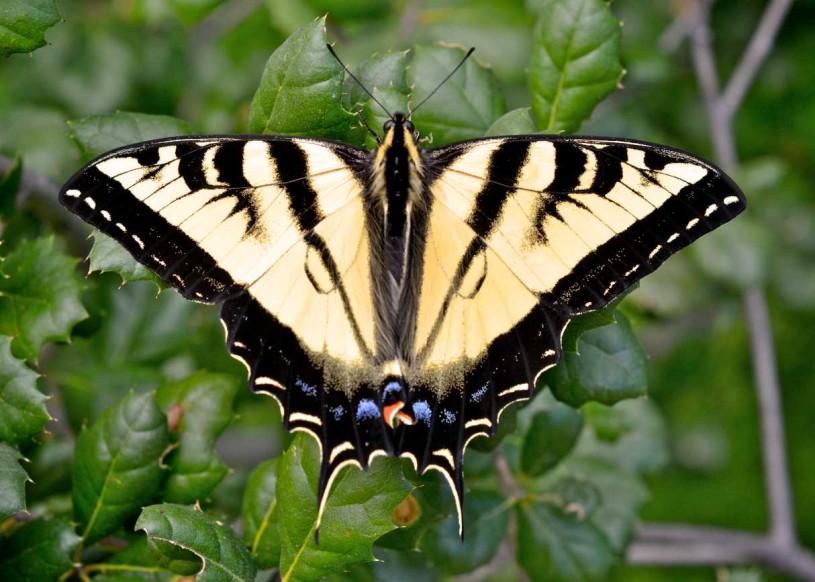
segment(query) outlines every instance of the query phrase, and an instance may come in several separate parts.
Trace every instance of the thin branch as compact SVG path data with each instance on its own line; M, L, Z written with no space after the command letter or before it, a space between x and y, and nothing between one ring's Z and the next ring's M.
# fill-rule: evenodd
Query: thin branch
M781 543L770 536L722 529L684 525L658 524L647 524L637 529L635 542L629 545L626 558L630 564L670 565L758 565L809 582L815 582L815 556L796 544Z
M778 543L789 544L797 543L794 514L785 439L783 414L776 363L776 357L766 297L762 289L755 288L745 291L743 303L751 347L753 372L759 401L764 469L770 516L770 534Z
M720 110L719 92L720 84L715 61L712 38L712 33L709 22L710 0L695 0L693 17L695 24L691 33L691 54L697 78L704 102L707 116L717 160L728 171L732 171L738 163L732 131L732 118L724 115Z
M792 4L792 0L774 0L769 2L763 14L759 24L729 81L721 97L721 111L731 119L740 106L749 88L752 84L761 66L768 56L773 46L779 30Z

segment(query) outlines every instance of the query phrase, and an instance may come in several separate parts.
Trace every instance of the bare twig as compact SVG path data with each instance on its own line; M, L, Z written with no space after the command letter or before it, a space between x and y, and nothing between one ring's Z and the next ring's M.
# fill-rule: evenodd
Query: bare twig
M774 0L768 3L757 28L731 77L727 87L721 96L721 106L722 112L732 118L740 106L743 99L774 44L778 32L792 4L792 0Z
M760 412L764 474L769 506L770 526L770 536L780 543L787 544L797 543L789 472L787 460L782 407L777 373L775 352L766 297L762 289L755 288L746 291L743 300L751 346L753 371L755 379Z
M682 566L715 564L720 565L757 565L792 576L800 580L815 581L815 559L812 554L796 544L781 543L767 535L713 528L679 525L648 524L640 527L636 533L636 542L630 545L627 551L627 561L632 564L678 565Z

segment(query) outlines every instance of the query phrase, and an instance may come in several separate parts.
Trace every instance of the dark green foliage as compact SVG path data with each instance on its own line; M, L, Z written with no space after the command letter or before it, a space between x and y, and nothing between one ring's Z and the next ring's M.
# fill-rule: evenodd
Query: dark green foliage
M636 523L643 519L695 521L756 529L765 527L755 411L743 328L737 323L738 290L755 284L769 287L790 406L787 412L797 499L812 499L815 489L811 466L811 350L803 337L815 323L815 221L811 198L813 143L811 7L799 6L776 57L739 115L739 145L745 157L738 181L751 199L749 213L673 258L616 307L576 318L565 331L563 363L539 377L535 399L503 412L498 437L473 441L467 454L463 544L445 482L435 472L418 477L406 461L378 457L366 473L346 467L334 483L315 545L318 446L308 435L284 435L274 404L245 390L245 370L227 356L215 310L185 302L113 242L79 224L55 205L55 188L94 156L129 143L175 135L258 132L327 137L373 148L383 123L389 117L344 71L324 46L329 42L388 111L409 111L420 103L475 45L476 53L412 118L429 146L489 135L571 131L653 140L709 155L708 130L684 49L672 54L658 48L674 16L666 6L626 0L459 1L420 3L267 0L263 3L192 0L112 2L54 1L0 2L0 430L0 580L78 580L160 580L197 575L202 580L254 580L259 570L277 570L282 580L442 580L486 566L497 580L645 580L643 571L621 566ZM715 3L723 70L730 69L764 2ZM803 543L815 544L815 508L800 508ZM647 580L685 580L685 573L658 571Z

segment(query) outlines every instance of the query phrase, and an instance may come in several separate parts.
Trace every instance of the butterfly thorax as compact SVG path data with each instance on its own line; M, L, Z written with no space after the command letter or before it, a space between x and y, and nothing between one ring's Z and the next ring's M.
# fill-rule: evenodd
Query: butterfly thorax
M383 414L393 427L396 416L405 422L410 422L410 418L399 412L406 399L407 385L412 351L412 305L416 303L415 286L411 285L415 261L411 259L412 232L417 226L417 216L423 215L422 157L416 141L417 135L414 126L403 113L397 113L384 126L384 135L379 146L374 152L371 167L372 176L369 194L381 211L381 222L376 240L381 241L381 263L372 265L378 316L378 364L381 380Z

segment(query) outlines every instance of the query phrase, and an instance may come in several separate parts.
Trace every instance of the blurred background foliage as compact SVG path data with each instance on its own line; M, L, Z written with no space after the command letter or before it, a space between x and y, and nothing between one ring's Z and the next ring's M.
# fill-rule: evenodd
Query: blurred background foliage
M794 4L774 48L736 118L737 145L742 164L736 179L751 202L747 214L716 236L701 241L646 279L625 303L649 355L649 396L665 416L671 461L647 478L651 496L640 513L644 521L686 522L761 531L767 527L757 413L746 334L736 290L751 284L767 287L777 348L791 471L801 543L815 548L815 431L811 430L815 399L815 362L809 350L815 321L815 103L812 82L815 77L815 3L804 1ZM376 52L407 49L415 44L443 42L477 47L476 58L491 67L511 109L528 105L527 75L534 15L525 1L453 0L419 1L259 0L59 0L62 21L46 32L48 45L29 55L17 55L0 62L0 154L24 159L25 167L62 184L82 163L65 122L120 110L176 116L190 123L192 133L246 133L249 106L269 54L295 29L328 12L328 36L351 68ZM76 430L134 385L150 386L166 376L179 378L200 367L240 374L241 368L227 357L214 315L163 292L156 301L150 284L132 284L111 295L108 289L119 284L118 276L102 275L107 284L91 287L84 303L93 315L119 313L117 326L99 333L99 318L79 324L71 351L52 347L43 367L49 382L62 386L69 430ZM669 144L710 158L712 154L709 132L685 39L675 22L689 4L681 0L650 2L615 0L612 11L623 23L624 86L597 108L580 133L635 138ZM253 462L277 452L282 438L274 404L239 391L240 420L229 429L221 445L227 464L238 469L221 486L215 501L235 511L233 494ZM719 71L726 80L750 36L766 3L762 0L718 0L712 14ZM681 570L619 567L617 580L712 580L715 574L707 568ZM4 254L20 239L50 232L34 199L28 218L9 227ZM110 369L93 375L102 385L92 393L111 397L88 400L70 391L88 386L75 371L85 354L88 367L104 361ZM258 448L244 459L242 447L230 446L230 433L255 434ZM730 236L743 246L737 265L718 252ZM59 485L60 473L39 476L34 498ZM139 372L117 388L123 366L135 366ZM182 320L199 322L194 334L174 323ZM165 322L163 329L139 327L145 320ZM154 361L163 367L153 375L145 372Z

